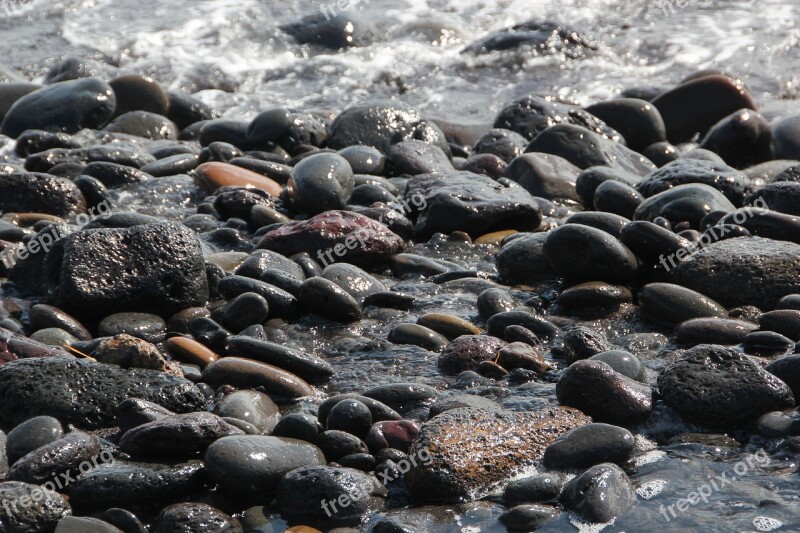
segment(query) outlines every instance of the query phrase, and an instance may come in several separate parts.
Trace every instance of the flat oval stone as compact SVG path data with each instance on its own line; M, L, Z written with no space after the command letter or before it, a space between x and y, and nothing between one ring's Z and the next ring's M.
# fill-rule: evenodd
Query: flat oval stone
M650 264L660 264L667 269L667 257L676 255L680 249L689 249L690 244L688 240L681 237L669 230L648 221L640 220L627 223L620 232L620 239L637 257Z
M330 411L337 403L346 399L355 399L367 406L370 410L374 422L389 420L401 420L402 416L389 406L376 399L353 393L348 393L344 394L339 394L331 397L326 400L320 405L318 413L319 417L319 422L323 424L327 424L327 417Z
M736 345L743 341L748 334L758 329L757 325L749 321L722 318L698 318L685 321L676 327L676 339L678 343L690 345L705 344Z
M203 451L213 442L223 437L243 434L241 430L223 421L219 416L206 412L200 412L167 416L131 429L124 433L119 443L120 449L133 456L140 456L163 457L167 456L188 457Z
M766 330L773 331L786 336L795 341L800 341L800 310L781 309L781 310L770 311L760 316L759 323L761 329Z
M401 324L394 327L387 336L387 340L395 344L408 344L418 346L431 351L438 351L448 345L448 339L439 333L426 327L416 324Z
M246 435L225 437L216 441L207 449L204 458L210 478L228 492L245 496L257 493L271 493L276 489L282 477L300 467L325 464L325 459L321 451L314 445L298 440L279 437Z
M170 352L178 359L184 362L199 365L201 369L219 359L218 354L193 339L186 337L173 337L166 340L166 345Z
M66 331L75 337L80 340L91 340L92 336L86 328L76 319L58 308L44 304L38 304L31 307L29 314L29 322L31 327L38 330L51 327L55 327Z
M223 186L237 186L260 189L276 197L281 194L282 186L273 180L251 171L231 164L220 162L207 162L200 165L194 171L202 188L211 194Z
M645 368L637 357L631 353L623 350L609 350L611 351L602 352L589 357L589 361L600 361L604 362L610 366L617 372L637 381L645 382L647 376Z
M325 267L320 276L335 283L359 302L363 303L366 298L372 294L379 292L386 291L386 287L382 282L356 266L346 263L335 263Z
M469 322L457 316L440 313L426 313L417 320L417 324L433 330L443 335L451 340L463 335L479 335L481 330Z
M677 186L651 196L639 205L634 214L634 220L646 220L652 222L661 216L674 224L687 221L695 228L699 227L701 220L711 212L720 211L728 213L735 211L735 205L719 191L711 186L701 183L690 183Z
M266 395L258 391L246 390L240 390L224 397L219 403L214 410L216 414L224 418L235 418L251 424L262 433L266 434L273 430L277 423L280 416L280 411L273 401Z
M229 354L253 359L282 368L299 376L311 382L317 382L326 380L334 374L334 369L330 364L318 357L301 350L266 341L243 336L233 336L228 338L227 350Z
M726 309L711 299L697 292L678 285L663 283L652 283L640 288L638 295L639 305L643 313L660 322L670 324L675 324L696 318L726 316Z
M622 286L609 284L602 282L587 282L578 285L574 285L565 290L558 295L557 302L560 306L570 309L617 307L621 305L632 301L632 296L629 290Z
M10 464L14 464L18 459L37 449L60 439L63 435L63 429L61 423L56 419L50 416L38 416L29 419L18 425L8 433L6 441L6 451Z
M506 330L509 326L521 326L529 330L541 338L550 338L556 335L559 330L557 326L543 318L528 311L516 310L506 312L498 313L492 316L487 322L487 330L488 334L498 337L504 334Z
M285 398L296 398L313 395L313 390L309 384L297 376L280 368L253 360L236 357L225 357L205 367L202 374L203 381L213 386L226 385L232 385L238 388L249 388L262 389L268 394Z
M154 343L159 342L163 339L166 332L166 325L163 319L157 315L146 313L116 313L108 316L101 321L98 327L98 334L101 336L107 336L112 337L121 334L126 334Z
M100 460L98 456L101 451L99 437L78 431L74 431L62 438L45 445L30 452L16 461L9 470L7 480L38 484L52 482L59 476L72 470L76 471L82 463L90 463L91 459Z

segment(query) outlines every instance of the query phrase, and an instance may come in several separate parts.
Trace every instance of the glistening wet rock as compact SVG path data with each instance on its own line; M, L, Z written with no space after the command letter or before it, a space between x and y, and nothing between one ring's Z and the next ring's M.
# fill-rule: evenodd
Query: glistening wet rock
M405 246L404 241L382 224L362 215L347 211L327 211L308 220L289 223L267 233L258 244L259 248L275 251L286 256L304 252L312 254L314 258L328 263L343 261L368 269L386 261L390 257L402 251Z
M604 462L621 463L627 460L635 450L635 438L631 432L621 427L599 423L594 423L578 427L562 435L547 447L543 456L543 463L545 467L554 469L565 468L587 468Z
M788 385L765 370L747 356L732 349L714 345L699 345L685 352L673 363L663 369L658 378L658 385L662 399L686 420L713 428L740 427L751 422L763 414L772 411L787 409L794 406L794 397Z
M612 283L631 281L635 277L639 262L631 251L611 235L599 229L576 224L562 226L552 231L544 242L543 249L545 255L556 273L572 282L593 281L606 281Z
M168 456L187 457L203 451L213 442L223 437L234 435L242 435L242 431L222 420L219 416L205 412L198 412L168 416L129 430L122 437L119 444L121 449L132 456L147 456L163 458Z
M194 233L183 225L172 222L165 222L120 229L101 229L77 232L61 240L48 252L43 269L48 299L56 306L79 316L103 316L122 311L155 311L168 316L182 309L204 304L209 297L205 266L199 243Z
M419 175L409 181L406 192L406 198L425 198L424 208L421 212L412 214L415 221L415 239L424 241L437 232L448 234L454 231L463 231L475 237L501 229L535 230L541 221L541 214L538 204L527 192L520 188L506 188L488 177L467 172L459 172L444 175L432 174Z
M573 363L561 377L555 390L560 404L579 409L598 422L622 425L634 425L642 422L648 418L653 407L652 391L649 387L613 370L611 366L601 361L593 360L584 360Z
M746 196L752 192L752 186L745 174L727 165L699 159L679 159L668 164L651 173L641 182L636 187L646 198L678 186L693 183L699 183L711 186L721 192L736 206L742 206Z
M0 174L0 212L34 212L51 214L62 217L85 212L87 207L85 198L77 186L70 180L46 174L25 172L21 173Z
M414 497L425 500L447 500L463 497L476 497L500 482L516 474L541 456L547 446L566 431L589 422L587 417L575 410L566 408L543 409L536 412L513 413L505 411L490 412L479 408L460 408L447 411L424 424L408 455L417 458L422 450L428 450L430 461L418 462L406 475L406 484Z
M206 401L199 389L189 381L156 370L123 370L118 367L66 356L20 360L0 366L0 396L7 407L0 414L0 425L4 428L12 427L33 416L48 415L80 428L93 429L116 425L116 406L128 398L138 398L151 401L176 412L186 412L204 409Z
M25 95L15 102L5 115L0 126L0 132L14 138L26 130L33 129L74 133L85 128L99 129L110 119L114 110L116 101L113 91L107 83L96 78L83 79L52 84Z
M153 524L153 533L189 533L203 531L216 531L230 533L242 533L243 529L236 519L209 505L202 503L181 503L171 505L163 509L156 518Z
M705 247L684 260L671 273L674 282L699 292L730 308L745 305L753 305L763 310L774 309L781 297L800 291L800 245L783 241L778 241L756 237L742 237L720 241Z
M0 506L0 524L4 524L4 529L21 533L37 533L43 531L53 531L61 518L71 515L72 511L68 500L59 493L46 490L41 486L20 482L11 481L0 484L0 499L8 505ZM35 505L21 505L21 501L39 502Z
M621 468L611 463L604 463L591 468L565 485L561 499L565 506L590 521L604 523L624 515L635 503L636 497L629 478Z

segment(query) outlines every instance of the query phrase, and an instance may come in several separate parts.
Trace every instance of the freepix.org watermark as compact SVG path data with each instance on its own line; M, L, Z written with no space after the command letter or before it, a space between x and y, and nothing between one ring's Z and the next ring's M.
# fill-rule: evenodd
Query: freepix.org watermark
M343 257L350 251L359 247L363 248L370 233L366 228L361 228L350 235L345 239L344 243L338 243L332 248L318 250L316 255L320 262L323 268L335 262L334 255L339 258ZM392 206L392 210L404 216L412 212L412 204L416 211L424 211L427 207L427 200L422 194L414 194L411 198L400 201L398 206ZM380 224L385 224L385 218L382 214L377 220Z
M736 463L733 468L713 477L709 482L701 485L695 490L686 495L686 498L679 499L676 503L666 506L662 504L659 509L664 519L668 522L672 519L677 518L678 513L686 513L690 507L698 505L701 501L707 505L710 495L724 490L727 485L736 481L737 476L742 477L757 465L761 467L768 466L771 460L765 449L761 449L755 453Z
M0 0L0 16L4 15L10 17L17 14L23 9L26 4L30 4L33 0Z
M46 498L54 495L60 491L64 491L69 485L75 482L76 478L87 474L102 465L110 464L114 464L115 459L112 453L108 450L103 450L100 454L80 463L77 468L77 472L72 469L54 476L51 480L44 483L31 490L29 495L23 496L17 499L9 499L3 500L2 505L7 516L17 516L21 511L37 504Z
M337 499L332 501L322 500L321 505L327 516L331 517L342 509L349 507L353 503L370 497L370 490L362 491L359 486L354 486L349 492L341 494ZM427 448L422 448L414 454L408 456L408 458L400 460L396 463L398 472L403 475L409 471L412 466L417 466L419 462L424 465L429 465L434 459ZM377 472L377 477L372 479L375 488L380 489L398 478L385 471Z
M326 18L329 21L337 16L340 12L344 12L355 8L361 4L369 4L370 0L336 0L321 5L320 10Z
M41 252L47 253L55 242L66 235L67 231L63 225L52 224L47 228L40 232L24 244L20 243L6 248L0 253L0 261L9 271L19 261ZM112 208L106 200L89 209L87 213L82 213L76 216L76 224L82 226L97 218L106 219L112 214Z
M679 263L684 261L707 246L719 240L734 229L729 225L718 225L711 228L713 234L709 231L702 234L699 241L666 256L662 253L659 257L659 262L666 272L676 268ZM765 214L769 209L764 199L760 197L754 201L752 206L747 206L733 214L733 223L739 225L759 214Z

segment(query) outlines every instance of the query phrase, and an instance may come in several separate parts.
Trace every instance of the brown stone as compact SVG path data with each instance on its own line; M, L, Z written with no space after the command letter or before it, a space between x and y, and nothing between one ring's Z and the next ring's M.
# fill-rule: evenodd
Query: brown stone
M177 364L166 360L153 344L127 334L122 334L102 340L96 349L92 352L92 356L99 362L116 365L125 368L139 368L159 370L178 376L183 376L183 372Z
M184 362L191 364L195 364L203 368L219 359L219 356L211 350L193 339L185 337L173 337L166 341L167 348L174 357Z
M539 352L533 347L527 344L520 342L514 342L498 350L498 354L497 363L502 367L510 370L521 368L533 371L540 375L551 368L549 364L544 360Z
M571 429L591 422L590 418L575 409L555 407L534 412L519 413L504 411L492 412L477 408L460 408L447 411L425 423L409 452L409 458L415 458L416 463L406 475L406 486L416 498L423 500L446 500L481 497L498 484L519 473L542 458L545 448L560 436Z
M314 394L313 388L305 381L296 375L274 366L249 359L234 357L225 357L207 366L202 373L203 381L213 386L228 385L243 389L250 388L261 390L272 396L284 398L297 398Z
M211 193L224 186L238 186L261 189L276 197L280 195L282 186L273 180L251 171L234 165L220 162L207 162L198 166L195 172L200 185L206 192Z
M451 340L463 335L480 335L481 329L466 320L456 316L440 313L428 313L423 315L417 320L417 324L437 332Z

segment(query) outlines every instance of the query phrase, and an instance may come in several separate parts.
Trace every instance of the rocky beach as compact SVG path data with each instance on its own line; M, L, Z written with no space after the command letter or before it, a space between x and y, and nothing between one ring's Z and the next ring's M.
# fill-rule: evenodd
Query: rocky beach
M46 2L18 0L0 8L0 206L0 533L499 533L507 531L600 531L787 532L800 530L800 115L796 74L800 65L800 8L790 0L619 2L613 0L452 2L363 0L278 2Z

